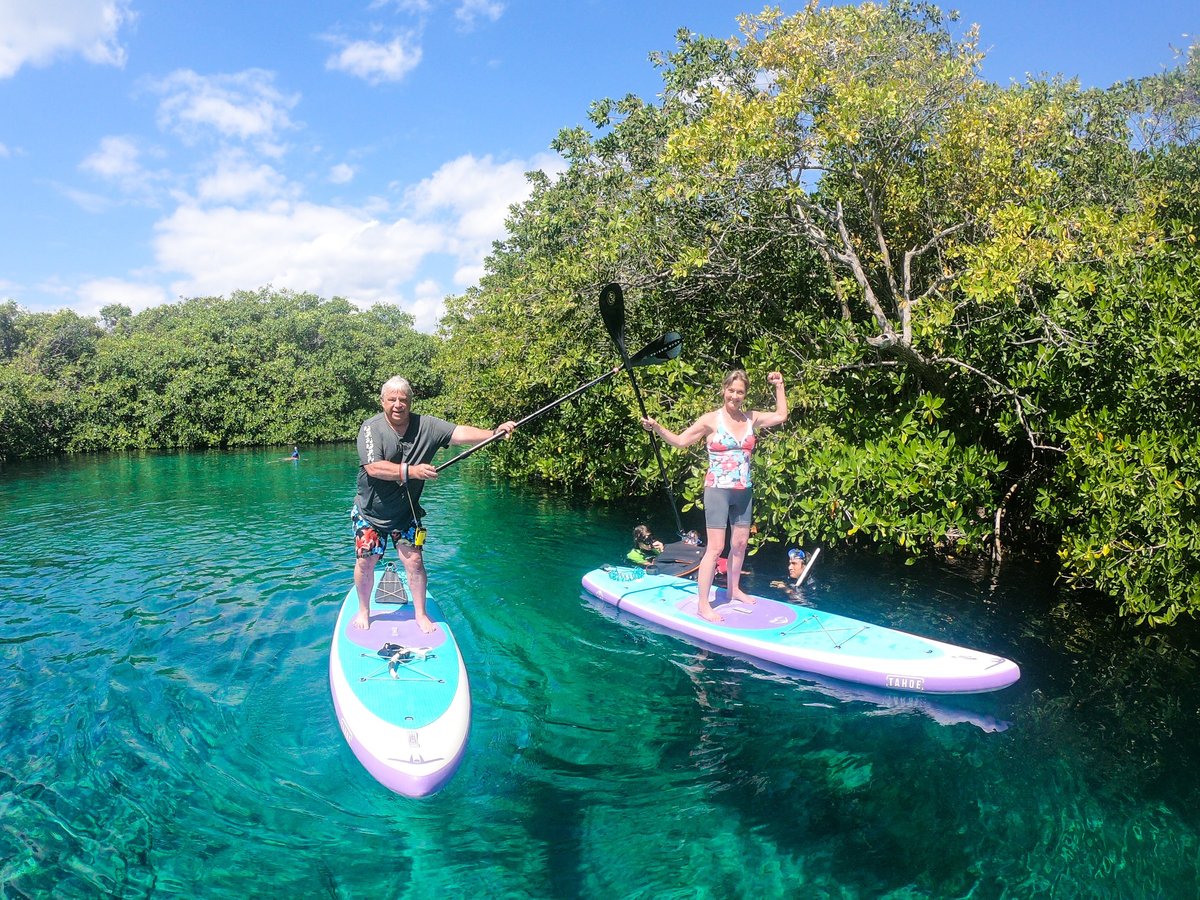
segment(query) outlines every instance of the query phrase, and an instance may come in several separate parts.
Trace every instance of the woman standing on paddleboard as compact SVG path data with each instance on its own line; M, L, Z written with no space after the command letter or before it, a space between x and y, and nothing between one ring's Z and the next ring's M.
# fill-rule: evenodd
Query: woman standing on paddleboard
M776 409L770 412L743 409L749 386L748 374L740 369L729 373L723 381L723 406L700 417L680 434L675 434L650 417L641 419L643 427L674 447L685 448L706 437L709 462L705 479L704 502L707 538L705 550L698 572L698 614L707 621L719 622L724 620L712 607L710 594L718 559L724 545L727 524L731 530L727 591L732 600L754 604L754 598L740 590L739 583L752 520L751 456L756 444L758 430L781 424L787 420L788 408L782 374L778 372L769 373L766 380L775 387Z

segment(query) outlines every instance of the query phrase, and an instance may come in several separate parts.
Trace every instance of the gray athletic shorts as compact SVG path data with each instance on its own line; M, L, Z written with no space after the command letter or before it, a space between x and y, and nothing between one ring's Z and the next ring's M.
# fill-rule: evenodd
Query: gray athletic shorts
M704 502L706 528L724 528L728 525L739 526L750 526L752 521L752 489L739 489L706 487L704 491Z

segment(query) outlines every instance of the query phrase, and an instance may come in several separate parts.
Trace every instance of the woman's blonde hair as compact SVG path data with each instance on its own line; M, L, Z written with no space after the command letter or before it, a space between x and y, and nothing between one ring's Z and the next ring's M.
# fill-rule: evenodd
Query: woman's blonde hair
M722 383L722 389L728 388L735 380L741 380L748 392L750 385L750 380L748 375L745 370L737 369L729 372L725 377Z

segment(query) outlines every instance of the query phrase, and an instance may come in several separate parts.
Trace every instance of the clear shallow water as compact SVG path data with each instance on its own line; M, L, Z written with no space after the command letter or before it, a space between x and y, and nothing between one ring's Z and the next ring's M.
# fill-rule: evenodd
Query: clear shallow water
M972 569L943 564L912 567L824 552L807 588L815 606L1011 656L1023 666L1022 681L999 694L935 700L818 683L698 649L615 616L580 594L579 576L602 561L620 561L639 509L595 509L490 479L477 458L448 470L429 492L431 590L446 610L468 661L475 705L467 759L448 787L430 799L408 801L376 785L346 747L333 714L327 675L329 638L353 568L347 518L356 460L348 445L310 450L299 465L278 461L281 451L94 457L14 466L0 474L0 890L3 896L411 897L435 895L505 897L1193 897L1200 893L1200 814L1195 629L1143 641L1048 587L1044 573L1012 567L994 584ZM784 568L780 556L752 558L751 588L764 592Z

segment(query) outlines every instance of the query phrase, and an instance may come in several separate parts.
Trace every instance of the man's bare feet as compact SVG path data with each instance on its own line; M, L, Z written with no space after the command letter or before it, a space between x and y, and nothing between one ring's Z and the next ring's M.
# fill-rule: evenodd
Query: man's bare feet
M436 631L437 625L426 615L422 614L416 616L415 619L422 632L427 633L427 634Z
M757 598L751 595L745 593L739 590L732 598L737 602L753 605L757 602Z
M364 630L370 629L370 617L368 612L360 610L355 616L351 623L352 627Z
M700 617L708 621L715 623L723 622L723 618L712 608L710 604L704 603L698 603L697 612Z

